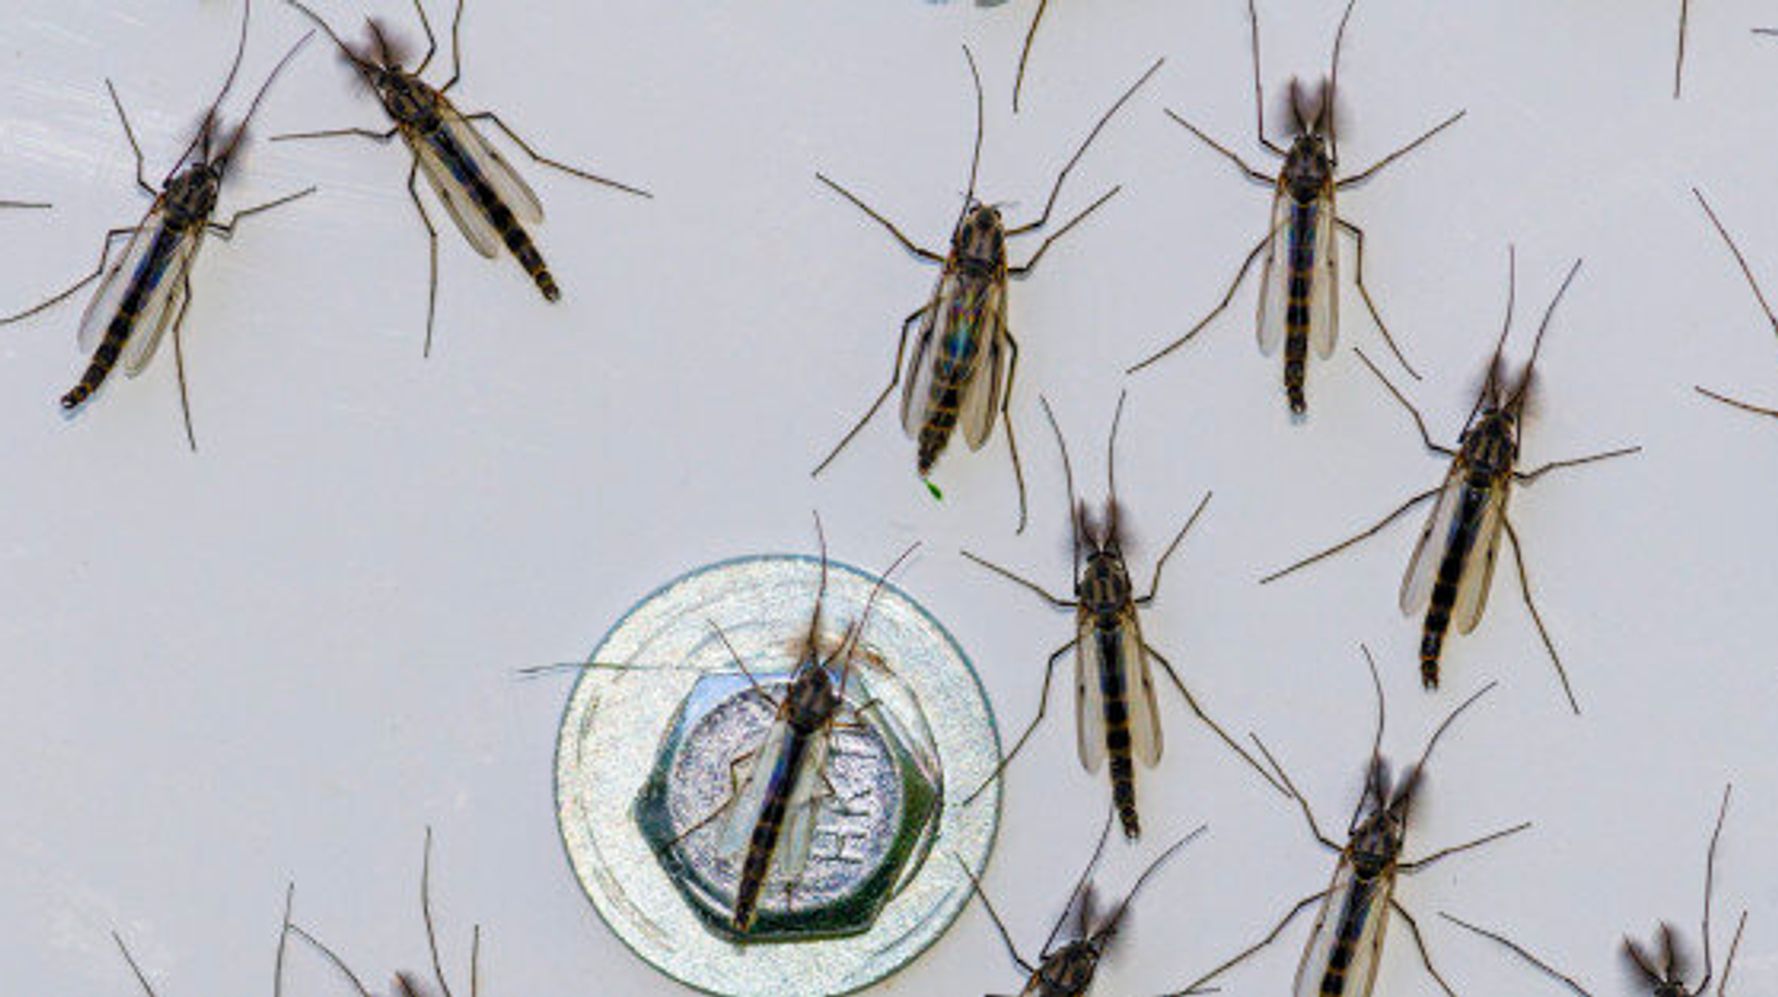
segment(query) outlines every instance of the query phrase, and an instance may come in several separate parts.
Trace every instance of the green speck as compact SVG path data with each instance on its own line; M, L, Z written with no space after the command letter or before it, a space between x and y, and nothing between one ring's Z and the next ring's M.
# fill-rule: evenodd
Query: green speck
M935 500L942 501L944 497L943 493L940 488L928 479L923 479L925 486Z

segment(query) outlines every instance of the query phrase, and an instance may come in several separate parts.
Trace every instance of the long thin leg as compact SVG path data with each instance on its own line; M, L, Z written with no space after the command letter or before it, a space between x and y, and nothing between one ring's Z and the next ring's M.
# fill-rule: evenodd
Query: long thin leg
M1205 495L1167 547L1156 561L1150 587L1146 594L1138 597L1134 600L1138 606L1146 606L1152 603L1157 596L1163 570L1168 559L1179 546L1207 506L1213 493L1208 490Z
M1717 393L1699 386L1695 386L1695 390L1705 396L1736 408L1753 413L1773 417L1778 417L1778 409L1762 407Z
M721 803L707 815L701 818L675 837L671 843L675 845L708 826L718 818L727 812L741 790L739 770L754 760L761 749L757 747L740 753L729 760L728 767L729 792Z
M1036 34L1047 8L1048 0L1039 0L1038 6L1024 40L1017 70L1012 100L1012 105L1015 115L1020 109L1020 97L1029 57Z
M1047 224L1067 177L1084 156L1095 140L1116 114L1161 67L1165 61L1164 57L1156 60L1112 105L1098 120L1085 138L1059 172L1039 217L1022 225L1012 228L1008 232L1008 236L1021 235L1042 228Z
M1395 913L1400 916L1408 926L1424 966L1448 997L1457 997L1455 992L1434 965L1424 939L1415 919L1399 902L1392 897L1390 904Z
M1025 482L1016 442L1016 436L1010 414L1010 403L1016 378L1020 353L1017 341L1013 337L1009 329L1002 328L1010 353L1008 361L1006 386L1001 398L1001 418L1006 430L1009 455L1011 461L1018 493L1019 517L1015 534L1022 534L1027 524L1027 499Z
M366 986L337 953L299 925L293 923L288 927L292 933L319 951L350 982L361 997L374 997Z
M426 331L423 348L423 357L429 357L433 338L438 282L438 234L419 196L416 183L418 174L418 158L410 164L407 187L412 202L426 230L429 241L429 287Z
M10 324L27 318L65 300L96 279L104 272L112 243L118 236L128 234L132 235L139 231L140 226L109 230L102 243L100 259L93 271L62 291L26 310L0 319L0 325Z
M1048 658L1039 706L1036 714L1021 734L1010 751L1005 754L994 770L975 791L964 800L964 806L970 805L990 785L1001 776L1026 743L1046 714L1048 699L1056 666L1063 655L1075 647L1074 641L1069 641L1056 649Z
M779 701L768 692L757 680L736 650L719 624L712 619L708 623L723 645L737 669L747 678L753 691L762 697L775 713L780 707Z
M54 206L48 202L0 200L0 208L13 209L48 209Z
M138 965L119 934L114 929L112 936L127 963L148 997L156 997L155 992L143 972Z
M967 550L962 550L962 556L1028 589L1057 609L1075 609L1078 605L1077 601L1062 598L1051 593L1041 585L1017 574L1006 568L985 559Z
M953 853L954 857L971 882L972 890L981 900L1016 965L1027 974L1034 973L1037 969L1020 954L1008 930L989 899L978 878L962 859Z
M1556 670L1572 711L1578 716L1580 711L1567 674L1533 598L1519 538L1512 523L1503 513L1502 522L1513 549L1515 562L1519 577L1522 597L1532 617L1544 645Z
M1275 940L1295 917L1310 905L1322 899L1327 894L1325 890L1306 897L1296 903L1265 937L1198 978L1185 988L1173 993L1168 997L1183 997L1188 994L1201 993L1200 987L1251 956Z
M1579 466L1618 457L1639 453L1641 446L1632 446L1575 458L1554 461L1547 463L1527 472L1515 472L1515 479L1522 483L1530 483L1549 471Z
M427 43L427 48L423 56L413 72L417 76L423 72L437 53L437 40L424 6L421 0L412 0Z
M1263 147L1281 157L1286 155L1285 151L1270 139L1266 134L1264 117L1264 93L1261 78L1261 64L1258 14L1254 0L1248 0L1248 7L1251 31L1251 56L1256 117L1256 137Z
M1165 113L1174 121L1185 128L1201 141L1230 160L1233 164L1251 180L1269 186L1275 186L1278 181L1277 177L1251 166L1237 153L1220 143L1186 119L1170 109L1165 109Z
M1144 643L1145 653L1160 665L1178 690L1193 713L1267 782L1284 795L1291 795L1266 769L1245 750L1219 725L1215 722L1201 706L1180 677L1170 661L1154 648Z
M1121 185L1113 188L1093 202L1055 232L1045 238L1030 258L1022 265L1008 267L1008 273L1015 277L1024 277L1032 271L1050 246L1067 234L1101 206L1121 191ZM1019 234L1022 230L1013 230L1010 234Z
M1593 997L1571 977L1562 973L1517 943L1497 932L1472 924L1446 912L1439 911L1442 918L1483 937L1490 939L1514 952L1533 966L1553 978L1560 981L1582 997Z
M1728 983L1747 919L1748 913L1744 908L1739 919L1738 926L1732 941L1721 979L1718 985L1717 997L1726 997Z
M1336 187L1341 189L1360 184L1370 179L1387 166L1411 152L1465 116L1467 110L1460 110L1406 145L1392 152L1369 167L1352 175L1336 181Z
M1250 737L1267 761L1271 764L1291 797L1296 801L1313 837L1324 847L1336 852L1343 851L1342 847L1326 835L1321 829L1306 798L1298 789L1277 760L1256 735L1250 733Z
M1336 214L1335 222L1353 237L1355 250L1354 281L1371 315L1388 347L1406 372L1416 381L1424 379L1407 359L1394 339L1373 300L1364 280L1364 233L1361 228Z
M462 48L460 36L460 28L465 4L465 0L458 0L451 25L452 65L452 75L440 89L440 93L446 93L460 81L462 73Z
M1455 457L1458 452L1434 441L1430 434L1422 416L1417 409L1363 352L1355 348L1355 352L1363 363L1378 379L1390 394L1412 418L1425 446L1430 451L1448 457Z
M476 924L472 929L472 945L470 962L471 984L471 997L479 997L479 959L481 934L480 925Z
M1273 233L1269 231L1267 235L1247 254L1236 275L1218 304L1183 335L1144 359L1126 369L1126 374L1133 374L1165 357L1185 345L1228 307L1254 261L1272 243Z
M1711 222L1728 247L1744 277L1752 290L1761 309L1775 333L1778 333L1778 315L1774 313L1754 275L1746 257L1702 193L1699 188L1694 187L1692 191Z
M366 128L354 127L282 134L271 136L271 141L299 140L338 137L361 137L384 143L395 137L399 130L399 126L393 126L381 132Z
M1704 975L1696 990L1700 994L1707 990L1712 974L1712 967L1710 939L1710 915L1714 881L1714 867L1717 848L1732 793L1732 783L1726 785L1707 851L1702 934L1704 941L1705 964Z
M284 966L286 959L288 938L290 933L294 896L294 881L287 883L286 900L279 938L274 961L274 997L281 997Z
M173 320L173 336L176 371L184 424L190 448L194 454L197 450L190 405L183 346L182 327L192 299L189 270L182 277L182 298L179 309Z
M652 194L646 190L595 174L540 154L504 122L494 111L483 111L465 116L471 120L486 120L491 122L532 159L540 164L583 179L646 198L653 198Z
M1532 826L1531 822L1523 822L1512 827L1493 832L1482 837L1465 843L1440 849L1417 860L1399 862L1397 869L1406 874L1413 874L1445 858L1474 849L1528 829Z
M435 978L444 997L452 997L450 989L442 971L429 897L431 838L431 828L427 827L426 832L423 860L421 892L422 912Z
M1689 8L1689 0L1681 0L1674 77L1673 99L1678 100L1681 95L1683 67L1685 55Z
M248 208L236 211L226 223L209 223L209 230L225 240L232 238L236 225L241 219L270 210L314 193L318 188L311 186L303 190Z
M1372 526L1342 542L1268 575L1260 579L1260 584L1268 584L1337 553L1377 534L1419 503L1437 494L1441 489L1437 487L1422 492L1410 498L1384 518Z
M818 172L816 176L818 180L841 195L890 232L908 252L926 261L942 264L946 260L943 255L926 249L916 244L893 223L868 205L850 191Z
M146 180L144 174L144 157L114 86L108 77L105 82L109 95L122 125L135 160L136 172L136 182L139 188L151 196L155 196L157 192Z
M902 364L909 330L912 324L927 313L933 305L929 302L908 316L902 324L891 379L863 416L852 427L810 474L815 478L826 468L866 425L886 401L899 383L902 375Z

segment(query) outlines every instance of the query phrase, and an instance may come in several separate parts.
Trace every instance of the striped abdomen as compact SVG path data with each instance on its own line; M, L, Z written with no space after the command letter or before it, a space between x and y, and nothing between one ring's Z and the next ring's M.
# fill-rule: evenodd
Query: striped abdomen
M770 871L793 787L810 742L810 735L793 727L786 734L787 741L776 766L770 774L765 800L752 832L737 888L732 920L734 930L746 932L754 920L760 895Z
M62 397L60 404L64 410L71 410L83 404L100 386L114 368L130 336L134 332L144 306L166 275L174 250L181 239L178 233L163 226L155 232L154 241L136 272L127 276L129 286L108 323L103 337L94 352L80 381Z
M917 446L918 471L923 476L928 474L946 447L957 424L962 398L978 371L978 362L982 351L980 306L970 308L968 298L954 306L952 314L941 317L946 326L934 357L928 362L936 364L926 401L925 418L918 433ZM975 295L978 303L984 296Z
M1336 933L1318 992L1323 997L1348 997L1348 972L1357 953L1359 943L1365 933L1369 919L1378 905L1374 903L1377 880L1355 879L1347 894L1334 929Z
M1285 321L1286 336L1284 347L1284 382L1291 411L1300 414L1306 411L1305 381L1309 341L1310 307L1315 261L1315 237L1320 205L1318 200L1305 203L1293 202L1290 209L1290 219L1286 232L1288 275Z
M1473 473L1465 480L1453 518L1453 527L1440 561L1424 621L1420 654L1423 686L1430 689L1437 687L1439 679L1439 660L1466 566L1477 539L1479 525L1493 486L1491 479L1484 473Z
M1132 737L1129 712L1129 692L1125 680L1128 670L1124 657L1124 635L1119 628L1094 628L1093 639L1097 644L1102 665L1098 680L1102 697L1104 728L1114 804L1126 837L1134 840L1141 833L1136 797L1136 777L1132 751Z
M447 130L440 128L428 133L427 138L454 177L470 195L475 204L547 300L558 301L561 293L540 252L515 215L470 156L459 145Z

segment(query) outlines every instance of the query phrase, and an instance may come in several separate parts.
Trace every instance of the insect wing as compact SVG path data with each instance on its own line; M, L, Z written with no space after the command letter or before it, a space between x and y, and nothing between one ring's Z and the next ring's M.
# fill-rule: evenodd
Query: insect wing
M505 158L474 125L446 102L441 115L446 130L450 132L458 147L464 149L487 182L520 221L530 225L540 223L543 218L543 210L537 195Z
M1420 613L1428 605L1439 567L1453 532L1456 510L1460 504L1465 475L1461 458L1454 458L1418 541L1402 582L1398 603L1403 614L1411 616Z
M825 728L812 734L788 801L785 820L780 836L773 869L786 881L795 881L806 867L815 836L816 821L824 794L824 773L831 734Z
M83 313L77 339L80 351L89 355L98 347L111 320L117 313L137 274L141 270L161 228L162 217L158 203L149 212L127 242L122 252L104 274L99 286Z
M467 157L466 149L447 128L438 133L448 137L448 152L440 152L438 139L419 135L409 140L420 171L472 247L483 257L494 258L502 245L500 235L475 203L460 175L475 167ZM455 167L447 161L447 155L456 162Z
M1103 762L1105 751L1104 702L1100 678L1103 663L1091 619L1083 617L1079 621L1075 646L1076 724L1078 753L1082 765L1088 772L1097 772Z
M1292 991L1293 997L1371 997L1386 926L1393 878L1358 881L1348 856L1342 855L1298 968Z
M1311 346L1321 359L1328 359L1334 351L1338 336L1338 245L1335 237L1336 217L1333 189L1331 181L1316 202L1314 241L1314 258L1311 276L1309 306L1309 334Z
M717 853L736 862L744 858L775 780L774 775L781 766L789 744L791 732L787 723L780 719L773 722L750 763L747 774L739 781L739 789L727 805L729 811L724 818L717 842Z
M958 277L947 268L940 278L919 326L919 335L905 371L901 410L901 421L905 432L911 438L916 437L925 421L934 375L934 346L946 324L957 297Z
M1292 201L1280 182L1274 198L1264 265L1262 269L1258 302L1257 329L1259 347L1263 355L1270 356L1277 352L1285 338L1289 280L1288 247Z
M189 270L202 240L202 229L194 229L182 235L178 244L172 250L171 261L156 278L158 282L146 299L137 320L137 326L127 342L122 357L123 368L130 377L138 376L150 363L167 329L174 324L186 300Z
M1133 755L1150 768L1158 763L1162 755L1164 743L1150 661L1141 633L1135 610L1132 606L1125 614L1122 630L1122 653L1126 673ZM1139 680L1133 684L1127 681L1132 675Z
M965 438L971 450L979 450L989 438L1001 406L1008 337L1005 310L1006 299L1004 285L996 280L982 284L979 311L981 326L979 334L987 349L984 366L977 368L965 392L961 417Z
M1487 601L1502 536L1505 517L1506 492L1503 486L1497 486L1484 507L1474 544L1471 549L1457 593L1454 609L1454 620L1460 632L1466 634L1472 632L1482 618Z

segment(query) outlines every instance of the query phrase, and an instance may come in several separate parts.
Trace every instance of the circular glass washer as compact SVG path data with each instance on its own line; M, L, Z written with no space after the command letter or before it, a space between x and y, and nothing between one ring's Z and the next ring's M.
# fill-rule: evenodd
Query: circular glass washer
M960 646L934 617L892 584L882 586L861 641L863 650L887 665L912 694L928 727L943 785L931 854L897 890L866 930L846 937L742 944L712 933L667 873L637 822L636 802L656 764L664 737L698 678L735 668L711 624L720 628L755 675L794 666L796 642L807 635L820 578L821 561L804 555L761 555L707 565L670 582L632 608L601 641L569 697L558 736L556 776L558 823L571 866L600 916L631 949L661 971L699 990L736 997L840 995L872 985L907 964L940 936L967 903L972 889L960 861L978 875L986 863L997 828L1001 792L998 780L966 808L962 801L991 775L1001 753L986 695ZM829 560L822 629L834 640L861 614L878 577Z

